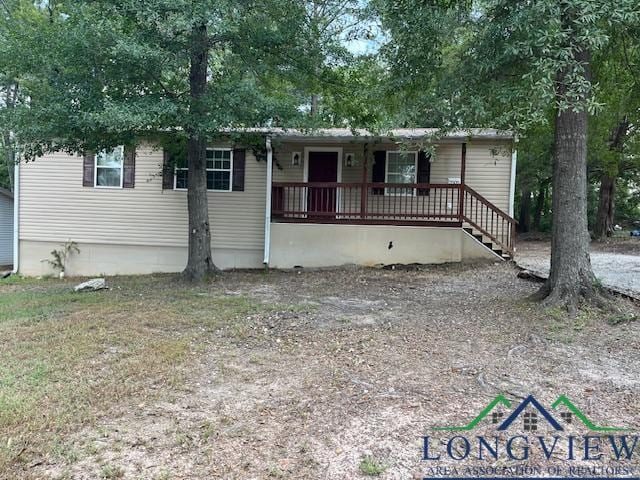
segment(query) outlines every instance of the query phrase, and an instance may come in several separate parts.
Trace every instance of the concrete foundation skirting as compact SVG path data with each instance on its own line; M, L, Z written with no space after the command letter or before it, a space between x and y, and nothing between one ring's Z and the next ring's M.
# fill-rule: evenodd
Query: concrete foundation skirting
M484 259L497 260L496 256L460 228L451 227L429 227L271 223L270 268L292 268L298 266L310 268L349 265L373 266L383 264L433 264ZM187 247L105 244L85 243L79 242L80 254L73 253L68 262L66 274L70 276L119 275L181 272L184 268L187 260ZM28 276L50 275L55 273L46 260L51 258L51 250L60 249L64 242L21 240L19 273ZM220 269L249 268L263 268L263 250L213 248L214 261Z
M80 254L71 254L66 273L69 276L119 275L181 272L187 263L187 247L152 246L79 243ZM19 273L26 276L37 276L53 274L51 266L45 260L50 259L52 249L60 249L63 242L51 242L20 240L20 260ZM246 268L262 268L262 250L232 249L221 249L213 248L214 261L220 269Z
M363 225L338 225L316 224L271 223L271 244L270 267L277 268L310 267L326 267L350 264L369 266L384 264L407 264L416 263L433 264L484 259L497 260L496 256L460 228Z

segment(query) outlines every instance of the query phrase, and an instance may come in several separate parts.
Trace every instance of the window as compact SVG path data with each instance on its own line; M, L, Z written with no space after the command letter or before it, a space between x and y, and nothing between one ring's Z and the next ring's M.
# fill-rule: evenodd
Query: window
M215 191L232 191L232 185L233 155L231 149L207 149L206 156L206 165L207 189ZM179 167L175 169L175 189L188 189L188 169L183 167Z
M176 168L175 177L175 189L187 189L188 185L187 181L188 173L188 168Z
M417 167L417 152L393 151L389 151L387 154L385 183L405 184L416 183ZM391 187L386 189L386 195L406 195L410 196L415 195L415 189L409 188L403 188Z
M95 155L95 186L109 188L121 188L123 183L124 148L122 145L110 151L102 151Z
M537 431L537 425L538 421L537 417L537 413L533 412L525 412L524 415L523 427L525 431Z
M492 423L495 424L499 423L504 415L503 412L493 412L492 415Z
M570 412L561 412L561 418L567 423L572 423L572 413Z
M211 190L226 191L231 191L232 154L231 150L224 150L216 149L214 150L207 150L207 188Z

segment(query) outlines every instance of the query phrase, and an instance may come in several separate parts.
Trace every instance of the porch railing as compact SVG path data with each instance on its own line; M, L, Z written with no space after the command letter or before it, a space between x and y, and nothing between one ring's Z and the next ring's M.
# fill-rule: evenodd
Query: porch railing
M451 222L460 222L459 207L459 185L438 184L372 183L328 183L274 182L272 193L272 218L286 221L301 221L321 223L362 223L417 224Z
M458 226L467 224L486 236L508 254L513 254L515 243L515 220L468 186L460 184L392 183L355 183L274 182L272 186L272 219L280 221L318 223L378 224L411 225Z

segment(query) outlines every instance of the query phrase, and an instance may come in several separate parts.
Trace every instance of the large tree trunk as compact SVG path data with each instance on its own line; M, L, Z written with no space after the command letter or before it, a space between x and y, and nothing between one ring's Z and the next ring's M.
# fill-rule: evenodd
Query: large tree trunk
M595 300L597 296L596 280L591 267L589 251L590 242L587 214L587 140L588 114L586 109L565 108L558 112L555 127L555 152L553 166L553 210L551 268L549 277L539 292L546 306L566 307L571 313L575 312L582 300ZM558 75L557 88L558 98L563 98L567 88L565 82L569 72L564 70ZM577 47L574 51L575 59L581 62L588 72L589 53Z
M529 187L523 187L521 196L519 216L518 227L518 231L522 233L527 233L530 229L531 207L531 192Z
M206 24L201 24L194 27L191 44L190 65L190 105L191 121L187 128L188 134L188 206L189 230L188 263L183 273L186 278L193 281L200 281L216 270L211 253L211 238L208 208L206 171L206 150L207 140L206 136L200 129L200 123L206 113L202 100L207 86L207 70L209 49Z
M596 239L601 240L613 234L614 202L616 178L608 175L607 173L603 173L600 180L599 202L594 230L594 235Z

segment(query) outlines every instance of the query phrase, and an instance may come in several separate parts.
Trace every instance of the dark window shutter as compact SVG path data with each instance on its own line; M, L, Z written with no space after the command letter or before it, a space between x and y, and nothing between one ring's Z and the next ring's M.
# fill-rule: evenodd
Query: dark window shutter
M83 187L94 187L94 180L95 158L95 154L92 152L85 152L83 160Z
M246 155L245 153L245 149L234 149L233 154L233 172L232 183L233 181L232 190L235 191L244 191L245 177L245 159Z
M171 160L169 152L166 150L163 151L162 183L162 189L174 189L174 166Z
M372 183L385 183L386 157L386 151L374 151L374 162L372 168ZM384 188L372 188L372 194L377 195L384 195Z
M123 188L134 188L135 182L135 157L136 155L135 146L125 146L124 151L123 178Z
M419 151L418 154L417 182L418 183L430 183L430 167L431 169L430 155L428 155L423 151ZM417 189L417 195L422 196L429 196L429 188Z

